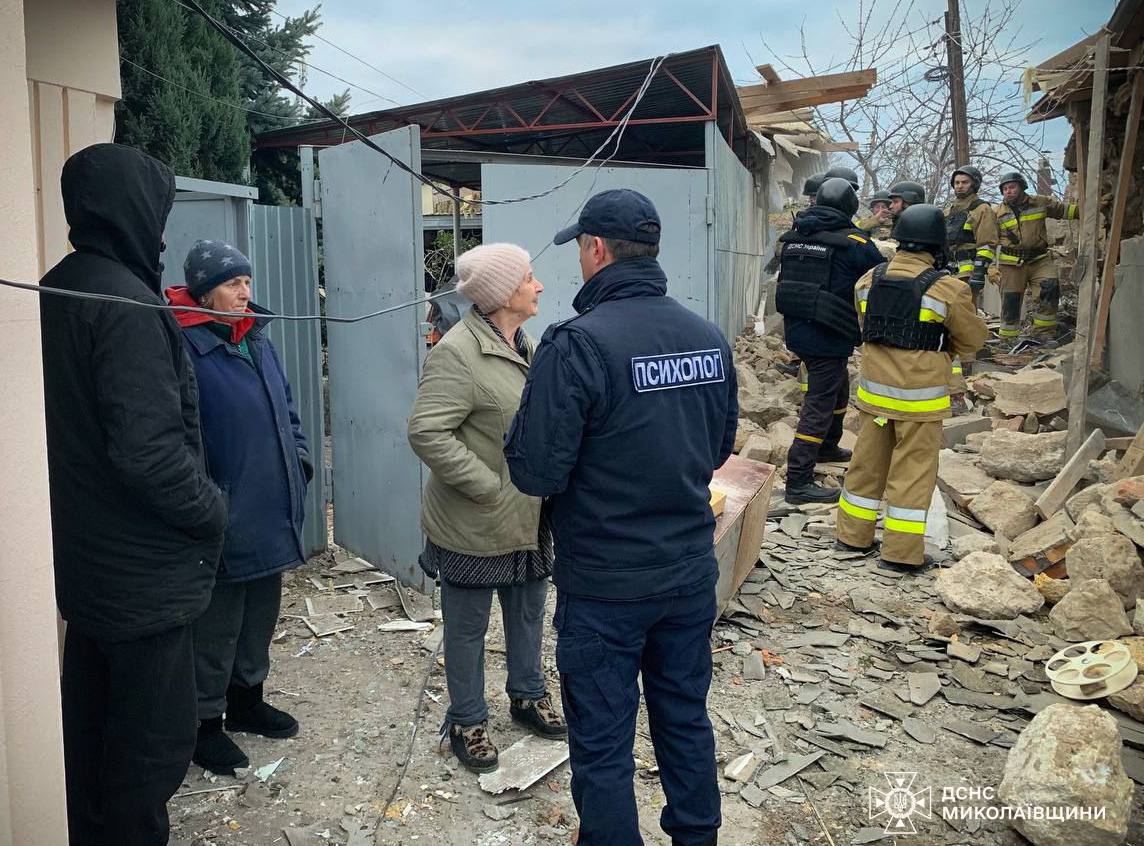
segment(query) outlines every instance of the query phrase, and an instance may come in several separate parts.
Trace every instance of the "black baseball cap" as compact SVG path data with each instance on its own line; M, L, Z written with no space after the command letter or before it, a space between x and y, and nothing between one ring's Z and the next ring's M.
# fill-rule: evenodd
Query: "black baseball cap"
M659 244L661 226L660 219L652 202L645 195L630 189L614 189L598 193L589 199L583 208L576 223L558 232L553 239L554 245L560 245L586 234L603 238L649 244Z

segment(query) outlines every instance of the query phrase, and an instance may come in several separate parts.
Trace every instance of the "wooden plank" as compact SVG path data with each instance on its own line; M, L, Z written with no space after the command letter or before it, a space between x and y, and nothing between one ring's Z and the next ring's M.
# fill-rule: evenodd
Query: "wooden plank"
M1142 426L1121 460L1114 477L1116 481L1135 476L1144 474L1144 426Z
M1119 258L1120 244L1134 163L1134 156L1144 102L1144 73L1138 70L1134 74L1125 138L1120 161L1110 228L1106 244L1106 253L1104 261L1091 358L1091 368L1100 369L1104 361L1104 357L1111 299L1115 288L1115 269Z
M717 590L718 613L721 614L758 561L776 468L770 465L732 455L724 465L716 471L712 484L727 495L724 513L717 518L714 536L719 575Z
M1092 104L1087 147L1086 181L1084 185L1085 209L1080 235L1081 239L1076 266L1080 280L1077 313L1076 339L1069 399L1069 424L1065 454L1072 454L1080 449L1084 436L1089 378L1089 355L1094 313L1094 293L1097 265L1100 179L1105 123L1110 35L1106 32L1097 40Z
M769 83L777 83L781 81L781 79L778 73L770 63L756 66L756 70L764 80Z
M1086 473L1089 461L1099 457L1106 447L1106 439L1101 429L1095 429L1078 451L1072 455L1060 472L1035 503L1043 518L1047 520L1063 506L1074 488Z
M859 151L860 145L856 142L841 142L834 141L830 142L824 142L813 144L815 148L823 152L850 152Z
M1106 450L1125 451L1131 446L1135 439L1132 435L1125 437L1118 437L1106 438Z
M876 84L877 74L874 68L855 71L821 75L789 80L737 87L740 98L758 95L779 95L788 96L792 94L820 93L829 89L861 86L868 89Z
M760 111L769 112L815 106L861 98L870 92L867 86L853 86L826 90L819 92L809 92L790 94L757 95L742 99L741 104L746 112Z

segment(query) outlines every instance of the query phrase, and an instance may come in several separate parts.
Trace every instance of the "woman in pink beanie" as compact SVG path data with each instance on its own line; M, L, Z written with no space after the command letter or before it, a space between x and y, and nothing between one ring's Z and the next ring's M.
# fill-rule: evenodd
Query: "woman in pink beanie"
M541 513L541 499L521 494L511 483L503 451L505 436L516 413L536 344L521 326L537 313L542 284L533 276L529 254L517 245L496 243L478 246L458 258L458 291L475 304L432 350L426 360L408 427L409 444L431 472L422 497L422 526L427 538L420 565L429 575L440 578L442 611L445 623L444 650L450 704L442 730L461 763L475 773L496 769L499 754L488 732L488 708L484 695L484 645L494 589L498 594L504 626L511 717L535 734L552 739L564 738L568 732L548 693L541 663L541 646L547 586L553 563L552 535Z

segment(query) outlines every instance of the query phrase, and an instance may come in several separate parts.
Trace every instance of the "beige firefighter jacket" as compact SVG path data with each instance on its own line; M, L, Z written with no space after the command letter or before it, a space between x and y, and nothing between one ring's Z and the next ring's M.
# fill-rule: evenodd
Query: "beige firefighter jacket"
M958 263L958 275L965 277L972 272L975 259L982 259L992 263L996 258L994 248L1000 240L1000 232L996 213L989 204L984 202L969 211L963 228L972 234L973 242L950 246ZM966 209L979 197L974 193L963 199L955 199L946 206L944 212L947 222L953 214Z
M1077 218L1077 204L1063 203L1052 198L1039 195L1025 195L1024 200L1015 208L1005 203L998 204L994 210L1000 232L998 257L998 263L1002 265L1017 265L1035 260L1048 253L1048 241L1046 219L1073 220Z
M947 274L932 285L923 301L919 320L944 323L949 333L949 349L940 351L906 350L875 343L863 343L857 401L858 409L889 419L921 421L940 420L950 416L949 384L952 358L957 357L970 361L989 335L986 324L976 311L968 284ZM898 252L888 264L886 274L916 276L933 266L933 256L927 252ZM873 281L873 270L859 279L855 289L855 302L860 322L864 322L866 301Z

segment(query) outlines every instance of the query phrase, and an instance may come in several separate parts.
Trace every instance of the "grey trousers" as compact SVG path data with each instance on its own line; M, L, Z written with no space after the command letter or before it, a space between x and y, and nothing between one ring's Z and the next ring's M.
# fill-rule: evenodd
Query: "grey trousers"
M282 586L281 573L244 582L216 583L209 606L193 627L198 718L204 720L222 716L225 710L227 688L232 684L239 687L252 687L266 680L270 666L269 649L280 610Z
M535 700L545 696L546 690L541 663L541 646L548 579L541 579L507 587L480 589L454 587L442 581L441 590L446 678L450 701L445 723L469 726L488 719L488 707L485 698L485 638L490 617L493 591L497 592L502 611L508 672L506 690L510 698Z

